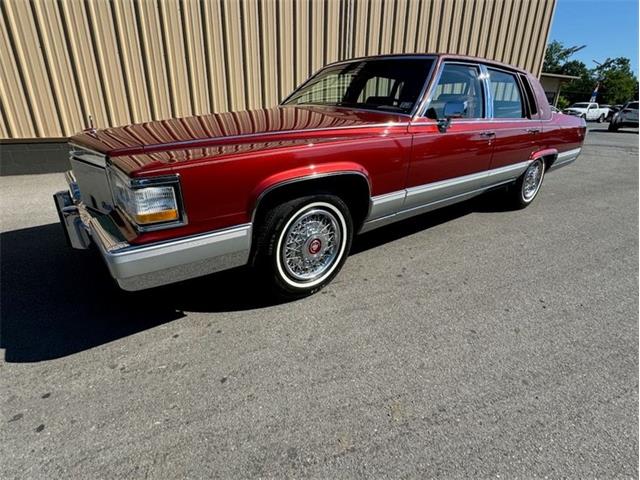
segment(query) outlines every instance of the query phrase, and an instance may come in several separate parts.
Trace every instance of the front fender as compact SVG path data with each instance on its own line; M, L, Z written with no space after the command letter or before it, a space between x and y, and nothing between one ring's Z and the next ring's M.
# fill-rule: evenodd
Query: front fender
M261 197L278 186L289 184L293 182L311 180L328 176L355 174L362 176L367 182L369 189L369 193L371 193L371 183L369 173L362 165L352 162L331 162L318 165L309 165L276 173L260 181L253 190L250 198L249 211L253 211L257 205Z

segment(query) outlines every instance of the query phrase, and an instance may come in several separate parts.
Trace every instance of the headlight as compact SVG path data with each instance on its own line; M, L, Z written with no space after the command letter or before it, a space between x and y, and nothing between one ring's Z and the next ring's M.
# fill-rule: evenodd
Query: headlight
M168 176L146 179L130 179L114 168L109 168L109 175L112 192L115 205L143 230L184 223L185 218L181 210L181 205L178 176Z

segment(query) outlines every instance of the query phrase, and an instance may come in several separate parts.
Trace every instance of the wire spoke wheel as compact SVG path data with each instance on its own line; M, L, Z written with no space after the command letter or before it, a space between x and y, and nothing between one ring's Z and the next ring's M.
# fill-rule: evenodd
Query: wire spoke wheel
M541 184L544 172L544 163L540 160L536 160L528 167L524 174L524 178L522 184L522 197L527 202L531 201L538 191Z
M284 234L284 240L281 247L281 257L284 268L288 276L297 281L310 282L322 277L334 264L339 255L342 239L342 234L338 219L332 212L324 209L316 208L305 212L292 222Z

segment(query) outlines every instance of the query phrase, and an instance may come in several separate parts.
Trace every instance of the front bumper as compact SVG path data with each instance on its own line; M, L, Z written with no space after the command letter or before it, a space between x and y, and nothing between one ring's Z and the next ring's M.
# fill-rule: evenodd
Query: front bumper
M108 268L111 275L124 290L134 291L158 286L188 279L243 265L248 262L251 245L251 224L244 224L221 230L145 245L133 245L118 237L118 229L108 215L97 214L87 208L74 193L78 191L72 176L67 174L70 191L60 191L53 196L61 223L70 246L76 249L87 249L92 243L96 245Z

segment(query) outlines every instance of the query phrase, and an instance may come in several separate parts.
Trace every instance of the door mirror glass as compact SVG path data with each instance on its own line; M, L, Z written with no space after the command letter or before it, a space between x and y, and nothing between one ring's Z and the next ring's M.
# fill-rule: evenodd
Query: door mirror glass
M443 115L445 119L462 118L466 117L466 110L467 110L465 102L457 101L450 101L445 104L444 108Z

